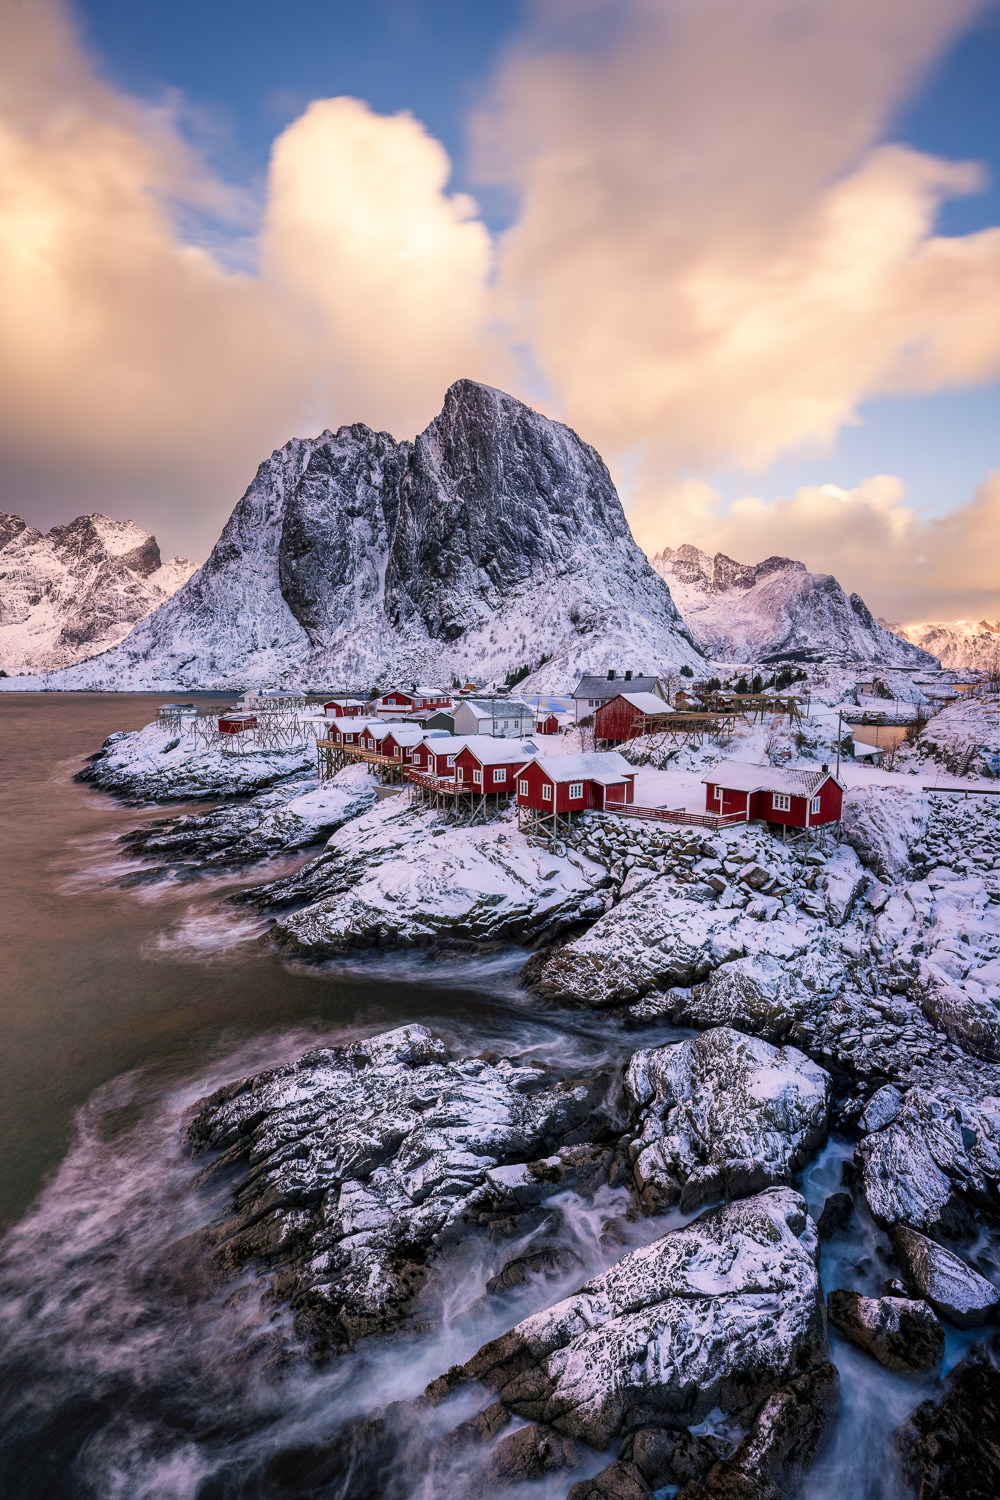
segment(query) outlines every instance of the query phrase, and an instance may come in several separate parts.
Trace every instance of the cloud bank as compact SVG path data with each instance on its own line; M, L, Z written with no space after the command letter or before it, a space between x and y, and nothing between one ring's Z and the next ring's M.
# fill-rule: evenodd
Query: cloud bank
M642 539L703 542L723 525L710 494L676 477L730 460L761 468L798 445L828 443L866 397L982 382L1000 371L1000 229L946 239L933 230L942 199L977 187L978 170L884 142L886 120L978 7L974 0L753 0L554 0L536 6L475 125L482 178L505 185L518 204L511 228L494 245L470 198L450 192L446 151L410 115L379 116L359 99L318 100L278 137L251 223L244 194L215 179L187 146L169 113L133 101L101 81L59 0L3 9L0 54L0 441L5 508L127 511L173 546L205 551L260 457L292 435L359 419L406 436L432 416L448 383L462 374L504 385L569 421L623 474L639 475L636 509ZM946 522L921 524L888 480L871 480L847 498L829 485L770 507L747 499L726 519L724 549L749 558L787 549L861 587L883 611L904 597L901 568L934 597L973 599L989 580L958 588L960 547L995 535L996 480ZM252 270L234 271L190 225L210 215L236 240L250 237ZM876 541L893 561L870 561Z

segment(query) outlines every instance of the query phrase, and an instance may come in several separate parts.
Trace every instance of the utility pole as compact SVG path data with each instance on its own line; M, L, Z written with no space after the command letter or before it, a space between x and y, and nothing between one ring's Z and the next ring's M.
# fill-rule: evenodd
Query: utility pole
M842 731L841 727L842 717L842 709L838 714L838 727L837 750L837 762L836 775L839 781L841 753L841 737Z

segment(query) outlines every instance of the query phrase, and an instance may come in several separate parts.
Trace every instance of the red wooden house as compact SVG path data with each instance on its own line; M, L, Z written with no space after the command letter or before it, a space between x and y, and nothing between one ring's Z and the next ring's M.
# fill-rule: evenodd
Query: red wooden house
M747 822L758 820L801 829L813 828L840 821L844 787L825 765L819 770L749 765L741 762L721 762L704 781L706 788L706 811L722 814L744 813Z
M547 815L626 805L634 801L634 769L618 751L561 756L534 757L519 771L517 781L518 806Z
M324 705L324 712L327 717L338 718L348 718L359 717L363 714L365 706L362 701L344 697L328 701Z
M382 755L393 758L404 765L410 764L414 750L423 739L423 730L418 727L393 724L381 740L379 751Z
M380 721L368 720L361 731L358 742L361 747L370 751L380 751L382 741L389 732L391 726Z
M436 777L454 780L456 755L467 743L465 738L442 734L425 735L421 743L414 747L412 758L412 764L416 769Z
M238 714L230 714L218 719L218 729L220 733L233 735L242 733L250 729L256 728L258 721L256 715Z
M457 785L487 793L512 793L517 775L535 752L535 747L529 743L499 739L488 736L474 736L467 739L455 759L455 775Z
M622 742L643 734L650 733L663 726L664 721L674 713L670 706L657 695L649 692L623 692L610 699L596 710L594 717L594 736L596 742Z
M391 690L380 698L377 705L380 710L396 709L411 710L446 708L451 704L451 697L442 690L430 687L417 687L411 691Z
M542 735L553 735L558 733L560 728L559 721L555 713L549 713L548 715L537 719L535 733Z

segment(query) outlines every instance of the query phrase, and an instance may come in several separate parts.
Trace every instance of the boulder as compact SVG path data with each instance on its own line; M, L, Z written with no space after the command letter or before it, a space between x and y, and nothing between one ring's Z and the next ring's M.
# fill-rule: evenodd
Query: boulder
M823 898L827 915L833 926L841 926L847 917L854 903L867 886L867 874L857 855L851 847L844 845L835 850L823 867L819 883L819 889Z
M915 847L919 847L927 831L931 810L926 796L907 788L871 788L849 790L844 799L842 811L842 831L844 839L856 852L864 864L882 880L896 882L908 874Z
M987 1351L975 1348L950 1373L943 1393L917 1406L895 1435L904 1474L920 1500L995 1500L1000 1491L1000 1374Z
M802 1197L790 1188L775 1188L714 1211L624 1256L612 1269L584 1284L578 1293L522 1321L506 1334L482 1347L465 1365L428 1387L430 1399L439 1400L465 1380L479 1381L510 1410L532 1422L545 1423L602 1451L623 1431L655 1422L688 1427L716 1408L740 1410L825 1360L828 1345L816 1263L817 1238Z
M881 1364L893 1373L923 1378L940 1372L945 1343L944 1329L926 1302L896 1296L868 1297L851 1290L833 1290L827 1296L828 1321L852 1343L869 1353Z
M679 1491L678 1500L782 1500L788 1493L801 1493L801 1479L831 1435L840 1409L839 1373L834 1365L829 1362L798 1378L770 1396L733 1455L713 1466L703 1482L689 1482Z
M855 1218L854 1204L849 1192L841 1191L830 1195L825 1202L817 1224L817 1229L821 1240L829 1239L845 1232L850 1228Z
M587 1456L587 1451L579 1442L551 1428L539 1425L530 1425L503 1436L490 1452L486 1470L487 1479L491 1487L505 1487L541 1478L546 1474L578 1467Z
M916 978L910 982L909 991L929 1020L939 1025L950 1039L971 1055L993 1062L1000 1061L1000 1007L981 986L973 993L954 982L936 964L920 961Z
M949 1250L906 1226L897 1226L893 1236L896 1253L904 1268L907 1281L920 1293L937 1313L958 1327L965 1328L982 1325L995 1316L1000 1299L1000 1293L991 1283Z
M649 1209L656 1210L678 1199L685 1212L713 1199L739 1197L788 1181L824 1141L827 1133L830 1097L830 1076L793 1047L777 1049L766 1042L721 1026L692 1040L634 1053L625 1073L625 1092L637 1132L629 1147L637 1189Z
M507 1060L452 1059L441 1041L423 1026L411 1025L343 1047L317 1050L286 1066L229 1085L196 1106L187 1141L196 1153L219 1152L203 1176L240 1169L229 1212L206 1232L217 1259L231 1273L251 1264L274 1274L282 1299L294 1303L299 1333L335 1350L371 1333L385 1333L405 1321L438 1253L478 1224L515 1225L523 1214L543 1216L539 1203L608 1155L578 1151L579 1141L602 1130L601 1102L610 1079L596 1074L583 1081L560 1077L536 1065L520 1067ZM520 1198L503 1176L508 1166L523 1192Z

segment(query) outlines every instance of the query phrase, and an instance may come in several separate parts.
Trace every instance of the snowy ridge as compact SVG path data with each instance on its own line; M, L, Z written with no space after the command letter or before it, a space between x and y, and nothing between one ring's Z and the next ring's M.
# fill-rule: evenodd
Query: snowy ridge
M858 594L847 595L833 576L809 573L803 563L775 555L755 565L739 564L720 552L713 558L688 544L675 549L666 548L653 557L652 565L665 580L696 641L707 654L720 661L772 663L832 661L884 666L937 667L935 658L908 639L904 640L879 624Z
M59 668L88 658L122 641L134 624L164 603L192 575L192 565L180 557L162 564L156 540L130 520L120 521L94 512L43 534L15 515L0 514L0 663L6 670Z
M305 688L422 680L501 680L511 669L552 658L532 679L534 689L547 692L582 671L618 666L625 658L655 672L705 664L662 582L631 537L617 493L600 456L570 431L496 389L461 380L448 391L442 413L410 444L358 424L286 444L261 465L204 566L168 603L139 625L119 648L43 683L52 688L147 689L256 687L286 681Z
M939 659L943 667L951 669L988 671L995 670L1000 663L1000 620L983 619L979 621L958 620L947 622L927 622L905 625L883 621L879 622L899 637L931 653Z

